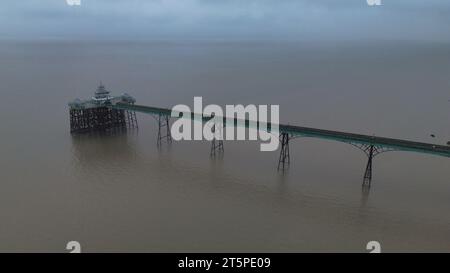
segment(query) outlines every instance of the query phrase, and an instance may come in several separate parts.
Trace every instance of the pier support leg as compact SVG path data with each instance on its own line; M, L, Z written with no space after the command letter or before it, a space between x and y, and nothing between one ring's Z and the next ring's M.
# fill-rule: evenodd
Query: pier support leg
M216 139L216 136L214 136L213 140L212 138L211 147L210 156L214 156L216 155L216 151L220 154L224 152L223 140L221 139ZM212 131L215 135L216 131L216 125L214 124L212 128ZM222 130L221 126L220 128L219 126L219 130Z
M288 167L290 163L289 141L290 138L288 133L282 133L280 136L281 147L278 165L278 170L282 169L283 171L287 165Z
M172 141L171 133L170 129L169 116L160 114L158 116L158 131L157 146L159 147L161 146L163 141L165 141L170 144Z
M97 131L102 132L112 132L119 131L126 128L127 122L127 115L124 110L120 110L112 109L108 107L96 107L98 108L80 109L70 109L70 129L71 133L80 133Z
M128 127L131 128L136 128L137 130L138 126L137 119L135 111L127 111L126 114Z
M372 164L374 152L374 147L375 146L371 145L369 150L368 157L368 161L367 163L362 186L365 187L369 187L371 186L372 174Z
M136 113L135 111L132 111L132 117L133 123L135 128L138 128L138 125Z
M211 150L210 155L212 156L216 156L216 150L219 154L224 152L223 140L216 140L215 137L212 141L211 146Z

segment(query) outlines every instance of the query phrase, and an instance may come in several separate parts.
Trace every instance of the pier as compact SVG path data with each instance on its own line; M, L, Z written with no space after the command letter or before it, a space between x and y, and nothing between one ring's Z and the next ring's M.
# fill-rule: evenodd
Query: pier
M115 109L110 106L119 103L132 105L136 102L134 98L127 94L123 94L120 96L111 96L109 91L106 90L103 84L100 84L96 91L91 99L85 100L77 99L69 103L70 125L70 129L71 133L81 133L97 131L107 131L116 129L131 128L137 127L138 125L135 111Z
M115 127L137 127L136 112L152 115L158 123L158 130L157 145L160 146L164 143L171 143L170 120L172 116L172 109L162 108L135 104L135 99L129 95L125 94L117 97L110 96L102 84L100 86L92 99L86 101L76 100L69 104L70 110L71 132L76 133L97 130L108 130ZM363 187L371 187L373 159L383 152L404 151L422 153L444 157L450 157L450 147L441 145L398 139L336 131L290 125L279 124L279 130L280 150L277 168L282 171L289 167L291 160L289 148L292 139L303 137L310 137L341 142L352 145L363 152L368 157L362 183ZM190 113L176 113L177 117L194 119L206 122L214 117ZM211 155L224 152L223 140L213 139L211 145ZM223 117L223 124L243 125L248 128L252 123L248 119L242 120L235 118L230 122L229 118ZM268 122L264 127L270 132L272 126ZM258 121L257 130L262 125Z

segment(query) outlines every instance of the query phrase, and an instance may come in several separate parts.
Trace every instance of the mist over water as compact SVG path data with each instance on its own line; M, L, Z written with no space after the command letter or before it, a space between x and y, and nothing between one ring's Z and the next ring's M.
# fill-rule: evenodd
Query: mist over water
M450 218L447 212L450 206L450 163L447 158L404 152L385 153L375 158L373 186L368 194L360 192L366 157L358 150L347 144L306 138L291 141L291 168L283 175L276 170L278 152L259 152L259 142L225 142L224 157L209 158L209 142L174 142L171 147L156 148L157 123L150 115L138 114L139 130L108 136L70 136L67 101L91 96L100 80L115 94L126 92L134 96L139 104L168 107L181 103L192 105L194 96L203 96L204 103L231 104L279 104L283 123L445 144L450 139L449 116L449 96L450 48L446 43L358 43L334 45L293 42L221 41L87 42L5 42L0 43L0 88L2 96L1 116L0 201L0 251L65 251L65 244L71 240L80 241L84 251L363 251L369 240L379 240L384 251L450 251Z

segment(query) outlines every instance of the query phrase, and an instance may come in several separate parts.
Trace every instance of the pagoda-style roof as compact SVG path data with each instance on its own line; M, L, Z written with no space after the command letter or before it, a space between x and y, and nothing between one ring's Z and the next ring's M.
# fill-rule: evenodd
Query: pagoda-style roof
M110 93L109 91L105 89L105 87L101 82L97 89L95 93L94 98L100 99L105 98L107 98L108 97Z
M110 105L114 105L119 102L121 103L134 104L136 100L131 96L129 94L125 93L119 96L111 96L109 92L101 82L94 95L91 99L84 100L76 99L68 103L70 109L86 109L100 107L104 107Z

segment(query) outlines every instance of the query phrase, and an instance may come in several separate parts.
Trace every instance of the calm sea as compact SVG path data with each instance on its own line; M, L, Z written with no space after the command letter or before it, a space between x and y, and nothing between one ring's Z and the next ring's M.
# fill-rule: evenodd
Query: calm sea
M291 168L284 174L277 172L278 152L259 152L259 142L225 142L224 157L209 158L209 142L177 142L160 150L156 147L157 123L150 115L138 114L139 130L108 136L70 136L67 101L91 96L101 80L113 94L130 93L141 104L168 108L180 103L193 105L193 96L203 96L204 104L280 104L281 122L292 124L443 144L450 140L450 45L401 42L320 44L296 42L234 41L157 41L137 42L1 41L0 46L0 153L0 251L51 251L64 252L67 241L80 241L83 251L132 251L145 252L176 251L278 251L296 252L365 251L366 242L374 240L380 241L383 251L450 251L450 159L441 157L407 152L389 152L375 158L372 188L367 194L360 190L366 161L365 154L350 145L317 139L299 138L291 142Z

